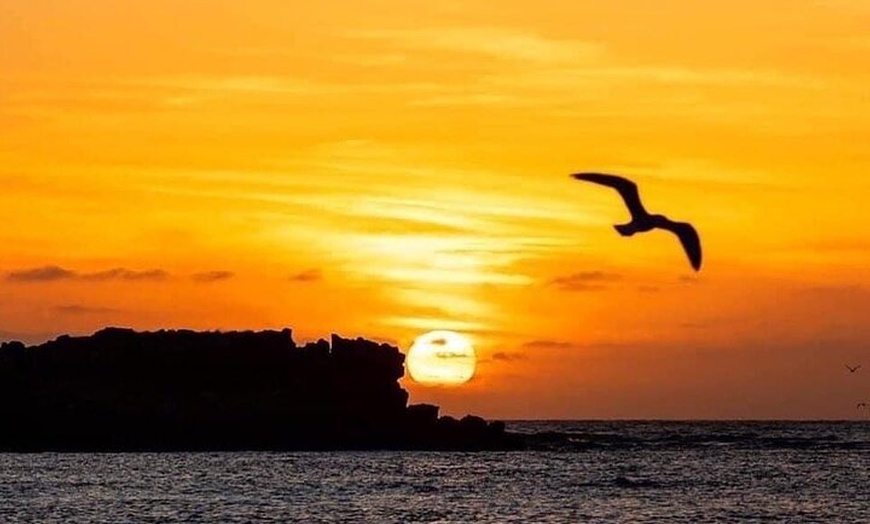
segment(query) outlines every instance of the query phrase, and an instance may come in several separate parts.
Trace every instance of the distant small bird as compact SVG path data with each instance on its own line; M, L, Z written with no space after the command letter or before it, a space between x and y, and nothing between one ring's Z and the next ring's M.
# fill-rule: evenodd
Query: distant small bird
M597 173L579 173L571 175L576 179L595 183L616 189L624 201L630 212L632 219L630 223L615 225L614 227L621 236L631 236L640 232L646 232L656 228L670 231L678 237L694 270L699 271L702 260L702 253L699 235L694 227L690 223L672 221L663 215L648 213L641 202L636 184L628 179L619 176Z
M853 366L849 366L847 363L845 366L847 370L851 373L855 373L860 367L861 369L861 365Z

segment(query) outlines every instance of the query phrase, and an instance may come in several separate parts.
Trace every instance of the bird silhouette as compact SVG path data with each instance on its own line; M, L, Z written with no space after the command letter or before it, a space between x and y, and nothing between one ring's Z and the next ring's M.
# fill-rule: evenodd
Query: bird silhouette
M631 214L632 220L628 223L613 226L621 236L631 236L637 233L649 231L656 228L665 230L675 234L680 241L694 270L698 271L701 267L702 257L700 238L695 228L689 223L672 221L662 214L650 214L644 207L640 199L637 186L634 182L619 176L597 173L578 173L571 175L576 179L595 183L615 189L623 199Z
M851 373L855 373L860 367L861 369L861 365L851 366L850 367L847 363L845 366L847 370Z

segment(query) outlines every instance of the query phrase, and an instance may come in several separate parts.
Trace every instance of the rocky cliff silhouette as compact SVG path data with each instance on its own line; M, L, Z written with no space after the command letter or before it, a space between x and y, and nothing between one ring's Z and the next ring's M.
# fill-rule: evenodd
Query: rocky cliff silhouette
M86 337L63 336L41 345L28 347L19 342L2 343L0 356L0 450L27 451L56 450L78 451L271 449L278 450L363 449L513 449L521 444L504 430L504 424L470 416L460 420L438 416L438 406L425 405L408 406L408 393L397 383L404 373L404 355L395 347L358 338L354 340L333 335L330 342L323 340L297 347L290 330L253 332L197 332L185 330L138 332L128 329L108 328Z

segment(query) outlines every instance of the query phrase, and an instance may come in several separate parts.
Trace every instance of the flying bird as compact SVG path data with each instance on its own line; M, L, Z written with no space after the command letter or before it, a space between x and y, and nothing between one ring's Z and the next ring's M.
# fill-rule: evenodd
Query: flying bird
M631 236L637 233L649 231L656 228L666 230L676 235L685 251L694 270L698 271L701 267L702 257L700 238L695 228L689 223L672 221L662 214L650 214L644 207L640 199L637 186L634 182L619 176L597 173L578 173L571 175L576 179L595 183L615 189L623 199L631 214L632 220L628 223L613 226L621 236Z
M861 365L851 366L850 367L847 363L845 366L847 370L851 373L855 373L860 367L861 369Z

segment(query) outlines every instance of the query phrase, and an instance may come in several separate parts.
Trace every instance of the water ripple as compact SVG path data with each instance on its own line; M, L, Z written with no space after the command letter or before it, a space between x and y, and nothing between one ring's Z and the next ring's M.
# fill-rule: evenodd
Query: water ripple
M790 523L870 523L866 489L870 482L870 453L864 449L762 449L740 446L730 447L593 449L582 452L513 452L447 453L425 452L262 453L0 454L0 522L60 524L137 522L145 523L354 522L393 523L526 522L653 523L775 522ZM755 428L762 438L766 430Z

